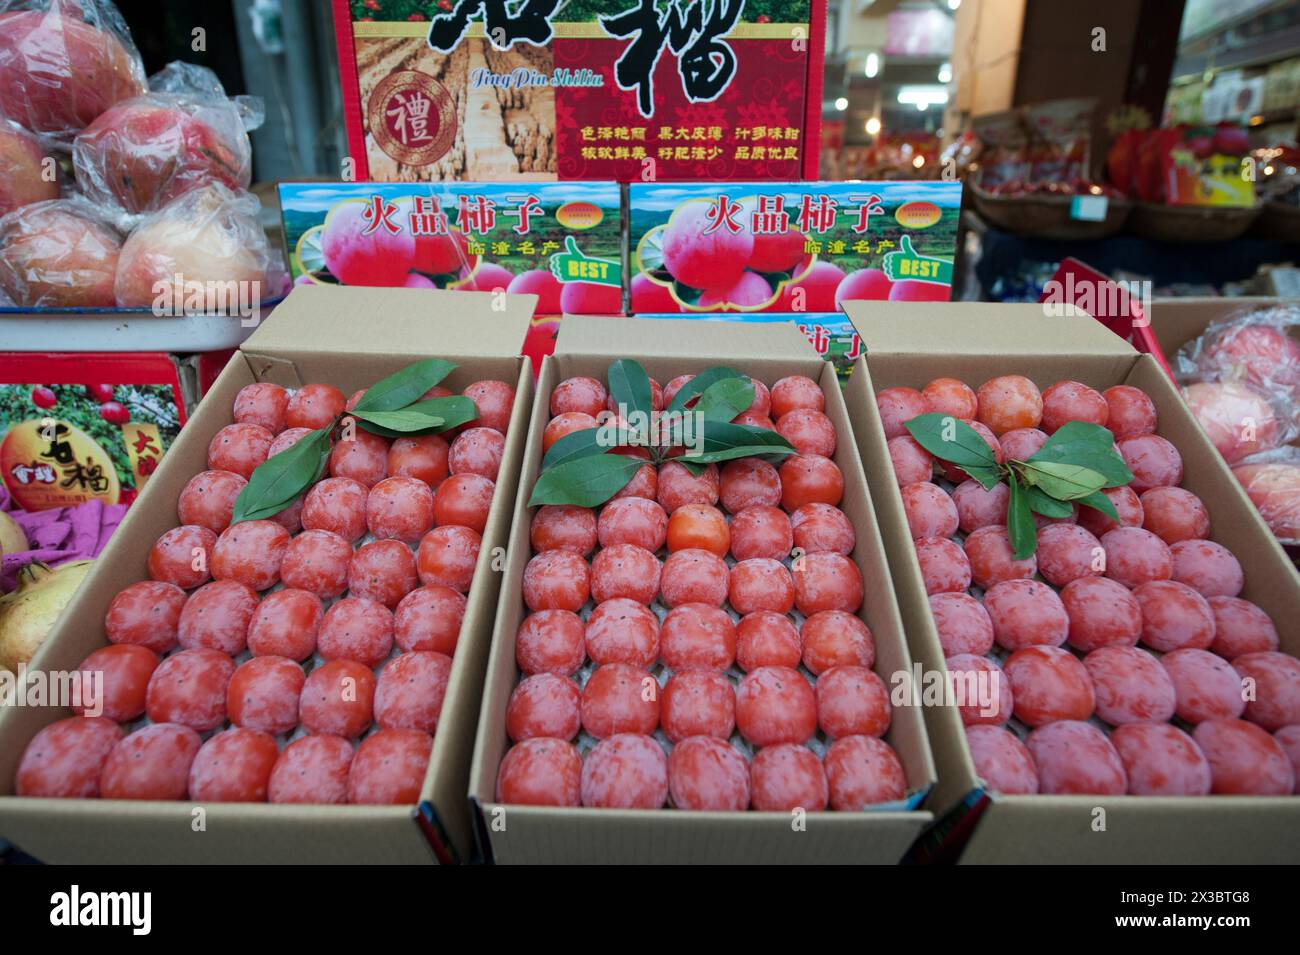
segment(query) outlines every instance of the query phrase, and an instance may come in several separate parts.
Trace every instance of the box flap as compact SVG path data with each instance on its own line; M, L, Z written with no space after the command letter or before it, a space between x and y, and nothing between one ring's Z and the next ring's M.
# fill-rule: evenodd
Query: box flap
M752 323L726 321L659 319L566 315L560 326L555 353L586 354L620 354L639 357L672 357L676 356L725 355L738 359L780 356L792 358L821 358L793 322L774 322Z
M861 337L868 353L890 353L895 354L949 352L956 354L1027 354L1031 353L1129 355L1136 353L1131 345L1086 314L1066 305L1066 315L1048 315L1041 304L963 303L885 303L870 301L849 301L842 307Z
M434 354L451 357L476 356L510 356L519 355L537 302L537 296L437 290L307 285L296 287L240 348L248 354L274 356L290 352L337 352L372 355L393 354Z

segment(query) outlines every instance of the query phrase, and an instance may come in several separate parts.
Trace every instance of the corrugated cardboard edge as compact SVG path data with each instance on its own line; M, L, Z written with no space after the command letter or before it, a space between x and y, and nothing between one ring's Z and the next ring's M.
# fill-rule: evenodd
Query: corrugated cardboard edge
M1098 372L1147 390L1158 406L1161 433L1170 436L1185 457L1185 487L1202 497L1212 514L1212 537L1237 553L1247 573L1245 597L1263 605L1277 621L1300 619L1300 588L1295 587L1292 565L1152 357L1117 351L1105 340L1087 334L1068 342L1041 337L1055 327L1040 324L1041 308L1004 307L1017 315L966 318L965 312L977 306L945 305L926 321L948 319L952 329L928 349L914 337L872 333L875 323L859 324L869 355L857 364L846 391L861 455L868 472L913 655L928 669L943 669L943 657L908 530L874 395L880 388L903 384L918 387L939 374L963 378L968 355L991 360L1002 353L985 336L984 321L1025 319L1020 332L1030 346L1019 354L1007 356L996 373L1021 373L1039 379L1053 366L1061 377L1087 378ZM961 858L963 862L1005 863L1022 862L1293 862L1300 854L1300 800L1291 798L1225 797L1166 799L1131 797L990 796L986 803L975 799L982 789L967 748L960 716L953 707L931 707L925 712L940 779L926 805L941 817L975 801L982 812ZM1285 651L1300 655L1300 631L1279 628ZM905 368L908 374L873 383L871 368ZM1106 831L1095 832L1096 808L1105 809ZM907 350L895 350L900 339L907 343ZM928 372L921 372L925 362L935 363Z
M648 322L580 317L570 331L568 349L544 360L518 492L515 517L487 673L470 780L470 798L478 813L478 831L485 856L509 863L586 862L788 862L793 861L896 862L932 817L926 810L811 814L806 831L792 834L789 814L649 812L504 806L495 803L496 772L504 747L504 708L519 674L514 659L514 632L523 613L518 597L521 572L530 555L528 498L541 461L541 435L549 416L549 391L567 374L601 374L615 357L643 358L652 376L656 363L671 362L683 372L727 362L760 361L782 365L785 373L817 376L841 439L835 458L846 473L846 498L854 480L862 492L856 555L878 565L872 619L879 634L891 629L897 639L878 642L878 672L905 669L910 660L870 499L833 365L821 360L792 323L760 346L749 336L754 327L678 321L680 335L664 335L662 322ZM923 794L935 783L934 763L919 714L895 712L897 732L910 741L903 757L911 784ZM706 327L711 353L695 332ZM653 360L638 349L657 350ZM676 342L676 354L670 354L667 342Z
M9 795L21 752L36 730L68 713L52 708L7 707L0 715L0 832L31 854L51 862L138 862L271 863L396 862L465 861L472 851L473 837L464 792L480 687L500 577L492 565L508 530L534 385L528 360L516 357L528 320L519 321L520 303L506 295L508 321L519 330L518 339L493 342L503 353L455 356L515 380L516 398L493 503L444 705L445 722L436 739L418 806L313 806L217 804L204 806L203 828L196 832L193 802L26 799ZM328 337L312 317L319 314L320 293L300 287L282 307L286 316L267 355L241 351L226 367L130 511L32 663L33 668L71 670L80 664L92 631L95 645L102 645L102 617L110 599L128 582L147 578L144 563L148 545L175 522L175 498L189 477L206 468L206 448L213 433L230 421L230 408L238 389L255 380L273 380L294 388L311 379L314 363L347 369L355 353L348 326L332 325ZM360 388L420 357L445 357L436 347L449 337L422 315L418 321L399 321L402 337L387 336L385 350L356 356L385 366L379 375L350 374L336 383ZM321 289L329 297L341 291L352 308L358 298L370 299L371 335L411 301L408 290ZM484 375L462 364L447 380L461 387ZM296 350L284 338L291 328L310 333ZM482 308L481 296L476 304L460 299L460 314Z

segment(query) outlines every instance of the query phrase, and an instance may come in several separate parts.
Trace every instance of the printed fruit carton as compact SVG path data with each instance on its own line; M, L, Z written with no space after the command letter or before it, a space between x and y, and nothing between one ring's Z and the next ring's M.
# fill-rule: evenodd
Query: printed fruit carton
M913 655L926 687L960 676L948 697L924 708L941 780L926 804L942 821L918 847L921 857L977 863L1251 863L1293 861L1300 802L1293 794L1285 727L1296 719L1300 595L1290 563L1153 356L1139 353L1085 314L1046 317L1040 305L866 306L852 302L846 309L869 351L844 392L872 491ZM981 469L978 457L962 460L969 486L941 508L949 462L928 482L910 474L908 407L972 400L1006 460L1057 461L1070 473L1070 485L1040 478L1063 473L1041 463L1033 480L1001 497L978 487L1002 468ZM1104 492L1119 519L1086 505L1090 466L1112 468L1110 441L1089 450L1082 435L1102 418L1116 429L1123 467ZM982 673L1001 675L976 702L960 696ZM1049 456L1045 433L1068 419L1073 432ZM963 515L971 531L962 545L943 535ZM965 552L971 578L946 572ZM1068 506L1047 517L1065 497L1080 503L1076 525ZM1041 391L1042 429L1029 428L1040 407L1027 380ZM1023 560L1012 550L1032 541L1036 550ZM979 599L956 589L970 580ZM1017 495L1034 514L1015 513ZM933 441L925 426L911 440ZM1019 485L1029 470L1018 462Z
M286 183L279 186L285 238L295 284L330 284L506 292L538 295L537 315L569 313L614 314L623 312L621 196L616 182L586 183L580 188L559 184L446 183L353 183Z
M846 300L947 301L950 295L961 194L960 182L816 182L808 183L634 183L629 186L629 244L631 313L836 312Z
M0 357L0 477L17 505L27 511L70 506L97 498L107 504L130 504L155 472L187 417L176 362L170 355L150 353L119 354L9 353Z
M863 353L861 339L853 325L840 313L815 313L800 315L761 312L757 313L725 313L645 314L635 316L641 319L688 319L693 318L710 321L752 323L769 323L793 321L817 354L834 365L842 385L846 384L857 359Z
M821 79L826 8L825 0L567 0L334 0L334 17L349 147L356 178L389 181L644 179L796 179L815 175L821 106Z

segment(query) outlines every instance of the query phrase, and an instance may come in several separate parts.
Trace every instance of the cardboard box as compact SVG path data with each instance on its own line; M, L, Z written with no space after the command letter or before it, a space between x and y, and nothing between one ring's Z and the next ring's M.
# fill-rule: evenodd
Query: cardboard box
M624 267L621 188L616 182L507 184L499 183L306 183L280 183L279 190L287 255L295 282L489 291L499 288L539 296L537 314L611 314L623 311Z
M1024 374L1042 387L1063 379L1078 380L1100 390L1121 383L1139 386L1153 398L1159 414L1159 433L1178 446L1184 461L1184 487L1201 497L1211 513L1211 537L1233 551L1242 562L1247 582L1242 596L1264 607L1277 624L1284 652L1300 655L1300 630L1287 623L1300 618L1300 589L1286 557L1153 358L1139 354L1089 317L1046 318L1038 305L961 304L942 307L893 305L885 309L849 302L846 308L869 353L852 375L845 393L881 528L912 654L927 671L946 672L874 398L876 391L895 386L920 387L937 376L958 377L975 387L998 374ZM925 717L940 777L925 806L938 815L958 810L946 823L968 833L973 821L961 815L972 806L980 813L961 861L975 863L1294 863L1300 850L1300 799L1285 797L1002 796L985 792L973 766L958 713L952 706L927 707ZM1098 808L1104 809L1105 831L1096 831Z
M61 708L12 706L0 709L0 833L28 853L48 863L424 863L467 859L473 845L469 814L464 794L480 689L500 576L493 568L494 552L506 539L534 384L526 361L516 356L534 304L529 297L507 297L499 311L490 292L458 296L426 291L299 288L242 347L192 417L31 664L32 670L74 671L88 653L105 644L101 620L110 601L125 585L146 578L145 557L156 538L176 524L175 501L188 479L206 467L206 448L213 433L230 422L233 398L242 387L255 381L273 381L290 388L323 380L351 394L423 357L441 357L459 364L445 383L454 390L486 377L514 382L517 392L498 482L419 806L310 806L219 803L202 806L203 831L196 831L199 807L190 802L39 799L12 796L16 768L27 743L40 728L70 714Z
M596 3L531 0L527 3L440 2L333 0L334 22L348 141L356 179L383 181L640 179L648 172L656 179L749 178L795 179L816 176L826 15L826 0L754 0L694 6L684 0L665 4L630 0Z
M186 421L186 405L176 358L164 353L89 354L49 352L45 353L0 353L0 478L19 507L29 511L69 506L97 499L106 504L130 504L156 471L164 453Z
M742 328L713 323L671 324L570 316L562 324L556 353L544 362L524 456L471 774L470 797L476 808L479 838L485 854L500 863L628 863L897 862L932 816L914 807L935 780L920 713L913 706L896 706L887 740L898 753L907 773L910 802L861 813L809 813L806 832L793 832L789 813L724 813L666 810L653 812L498 805L495 792L498 767L509 745L504 725L506 702L520 675L515 660L515 634L526 611L520 596L522 572L530 557L529 528L534 509L526 506L540 468L542 432L549 418L549 394L557 382L574 375L590 375L603 381L610 362L620 357L635 357L660 383L725 362L768 383L788 374L807 374L820 382L839 438L835 459L845 475L845 496L841 506L858 532L854 557L864 574L865 598L861 614L874 636L877 652L876 670L885 680L910 666L885 558L847 414L833 368L810 351L800 333L789 324Z
M715 314L724 312L797 314L839 311L839 298L874 299L905 295L905 300L949 300L962 191L961 182L899 180L870 182L692 183L633 182L628 188L628 270L631 313Z

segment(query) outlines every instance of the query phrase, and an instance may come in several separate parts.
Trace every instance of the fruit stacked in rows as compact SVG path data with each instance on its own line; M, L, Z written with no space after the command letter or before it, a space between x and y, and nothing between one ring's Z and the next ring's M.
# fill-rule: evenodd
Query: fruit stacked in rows
M890 727L891 709L885 684L875 672L875 640L860 616L864 582L853 558L856 531L839 506L845 478L833 458L839 440L817 383L795 375L766 386L753 380L754 402L735 422L777 430L798 452L774 464L754 456L696 466L697 474L678 460L645 463L626 486L599 509L565 505L543 505L530 517L532 556L523 574L521 597L529 610L516 634L515 651L521 677L508 702L505 727L513 745L500 765L497 794L502 803L619 808L713 810L853 810L906 797L903 766L883 737ZM603 384L592 377L564 379L552 392L544 449L572 432L593 427L612 402ZM661 387L651 380L653 408L662 410L693 376L683 375Z
M111 602L103 622L109 645L90 654L80 668L87 674L103 673L103 714L74 716L45 727L28 745L17 774L18 795L216 801L412 804L418 799L438 724L503 450L515 392L506 382L486 380L465 387L479 414L449 440L437 434L388 440L342 418L323 473L295 503L269 518L232 522L237 498L256 467L316 429L327 427L361 398L323 383L290 391L262 382L242 388L233 405L234 422L218 431L208 446L208 469L189 480L176 504L180 525L161 535L147 556L149 579L127 586ZM425 398L452 394L438 385Z
M1124 384L1099 392L1077 381L1061 381L1042 391L1026 377L1010 374L987 381L976 391L955 378L936 379L921 389L895 386L877 394L891 459L953 686L986 687L984 701L957 699L977 771L992 789L1005 793L1179 795L1292 793L1300 751L1300 660L1280 651L1276 623L1257 605L1239 597L1245 578L1237 557L1211 539L1210 511L1196 495L1180 487L1184 465L1177 447L1159 435L1156 406L1142 390ZM999 460L1028 460L1065 422L1086 421L1109 429L1133 481L1104 491L1120 519L1085 506L1058 520L1035 515L1038 547L1028 559L1016 559L1006 524L1009 490L1003 482L990 491L951 464L932 457L906 430L905 423L926 412L954 416L979 431ZM1012 720L1029 733L1024 742L1006 728Z

